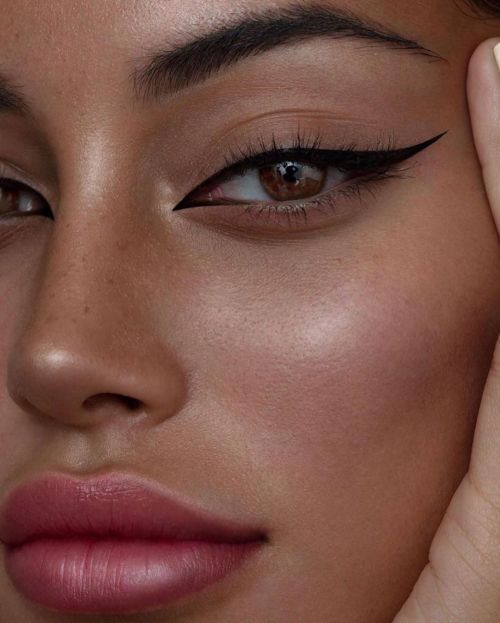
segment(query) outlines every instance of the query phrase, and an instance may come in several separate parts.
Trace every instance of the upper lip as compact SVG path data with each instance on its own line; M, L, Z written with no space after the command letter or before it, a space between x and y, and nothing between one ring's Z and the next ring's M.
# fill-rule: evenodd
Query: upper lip
M131 475L114 473L95 477L75 478L60 474L47 475L24 482L11 491L0 508L0 540L9 545L18 545L42 537L69 537L80 536L198 540L228 542L246 542L264 539L262 529L250 527L226 518L216 517L189 501L163 490L161 486L146 479Z

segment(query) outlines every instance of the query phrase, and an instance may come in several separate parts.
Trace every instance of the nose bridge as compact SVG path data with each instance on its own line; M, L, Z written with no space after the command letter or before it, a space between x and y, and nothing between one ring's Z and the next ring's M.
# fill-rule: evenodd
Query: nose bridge
M32 320L40 325L50 319L58 319L60 327L77 323L83 324L98 325L104 329L107 324L107 312L112 313L115 323L120 314L132 314L141 312L130 304L130 290L144 268L144 261L140 257L140 236L134 235L135 224L131 224L130 211L124 201L111 189L87 196L77 189L63 194L57 212L52 235L45 260L45 266L38 290L37 307L40 315Z
M62 343L75 339L88 339L89 334L112 337L111 326L118 325L126 318L128 324L132 324L134 315L139 315L141 310L132 304L130 294L135 283L141 281L140 274L145 268L145 258L141 258L141 249L132 207L132 201L128 199L126 191L120 192L111 175L90 178L74 175L71 183L62 184L60 199L57 208L50 241L47 248L28 333L48 331Z
M135 415L140 411L156 423L177 410L183 398L183 378L170 345L156 341L148 310L149 293L146 289L151 281L142 277L148 269L148 246L139 232L135 208L130 200L111 183L97 183L94 178L89 194L83 191L90 186L77 181L62 191L52 232L27 319L8 360L8 385L11 396L22 407L73 425L96 425L110 418Z

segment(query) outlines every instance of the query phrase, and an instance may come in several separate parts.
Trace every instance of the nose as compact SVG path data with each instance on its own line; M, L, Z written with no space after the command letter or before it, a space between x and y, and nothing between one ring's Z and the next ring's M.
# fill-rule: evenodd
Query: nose
M156 267L148 264L147 253L141 256L137 233L124 226L124 220L97 228L89 222L84 224L71 217L54 221L39 269L36 285L26 303L28 311L17 331L7 362L7 388L12 400L24 410L40 417L48 417L66 425L84 427L104 425L112 420L125 424L134 420L156 425L179 411L185 397L185 379L164 325L159 329L157 308L152 301L155 281L145 277L145 271L154 271ZM168 318L168 300L162 300L165 323Z

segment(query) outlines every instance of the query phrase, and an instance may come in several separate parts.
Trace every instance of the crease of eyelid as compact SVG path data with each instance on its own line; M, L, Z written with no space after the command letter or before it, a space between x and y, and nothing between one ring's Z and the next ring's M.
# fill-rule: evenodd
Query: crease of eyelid
M272 126L282 125L290 119L294 126L304 118L308 124L316 121L327 122L337 125L341 125L345 124L350 127L374 129L380 127L380 120L369 121L354 115L339 115L334 113L330 110L303 108L285 108L272 111L265 111L245 118L244 122L239 121L230 125L226 125L223 132L216 134L212 146L220 144L222 142L227 142L228 136L236 132L239 134L243 133L247 127L264 119Z
M380 120L369 121L362 119L357 116L337 116L330 110L315 110L291 108L293 109L280 109L271 113L267 111L245 119L243 123L239 121L225 128L223 132L216 134L208 147L202 151L200 161L205 162L210 160L209 155L214 153L222 145L226 145L232 142L231 137L235 135L251 134L254 125L258 125L259 131L268 124L271 128L279 126L283 127L289 122L293 130L293 138L307 130L308 134L320 134L312 129L308 130L297 123L305 119L304 125L310 125L314 122L330 123L341 128L344 124L351 131L353 127L357 130L361 129L376 130L380 128ZM210 165L205 165L197 175L204 179L212 175ZM388 134L388 143L394 142L395 138L392 134ZM260 136L255 138L258 145L262 142ZM264 119L267 123L258 123Z

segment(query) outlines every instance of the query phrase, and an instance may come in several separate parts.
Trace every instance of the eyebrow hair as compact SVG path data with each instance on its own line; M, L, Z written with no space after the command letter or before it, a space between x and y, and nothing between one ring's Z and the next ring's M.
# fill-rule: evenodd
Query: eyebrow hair
M233 20L179 46L148 55L144 66L132 72L131 77L135 95L138 100L158 99L165 95L175 93L204 80L246 58L260 54L275 48L319 37L360 39L382 45L390 49L406 50L414 54L422 55L434 61L447 61L443 57L418 43L382 26L376 22L363 19L351 11L320 5L306 5L299 3L286 7L273 8L260 13L248 12L237 20Z
M26 114L29 112L30 108L26 98L18 87L8 78L4 75L0 73L0 112L11 112L19 114Z

